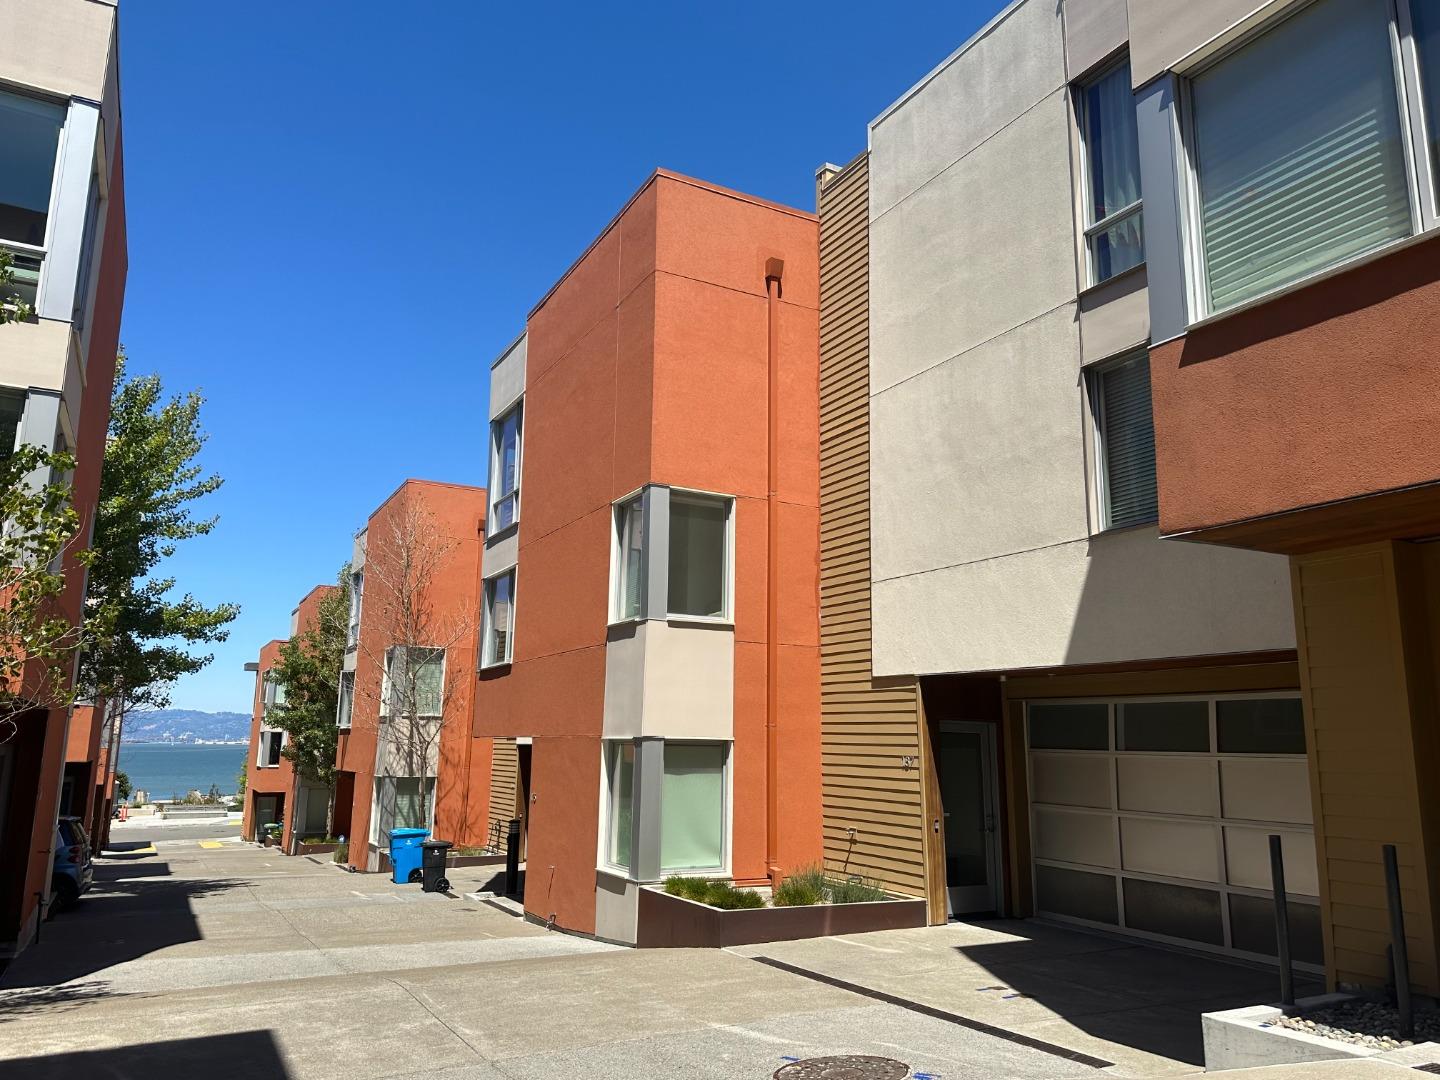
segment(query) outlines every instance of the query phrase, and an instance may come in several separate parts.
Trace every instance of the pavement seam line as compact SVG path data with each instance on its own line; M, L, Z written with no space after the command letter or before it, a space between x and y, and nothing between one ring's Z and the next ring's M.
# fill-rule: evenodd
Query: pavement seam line
M437 1013L411 989L397 979L386 977L385 981L391 983L403 991L433 1018L467 1047L480 1060L490 1065L494 1065L492 1061L488 1058L451 1024Z
M1116 1063L1049 1042L867 987L793 965L765 956L752 956L754 962L936 1019L947 1022L1058 1057L1100 1069L1111 1067Z

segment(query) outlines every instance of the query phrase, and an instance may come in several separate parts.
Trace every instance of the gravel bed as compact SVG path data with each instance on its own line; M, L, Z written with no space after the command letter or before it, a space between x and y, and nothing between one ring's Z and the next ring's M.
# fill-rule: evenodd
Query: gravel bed
M1398 1011L1391 1005L1357 1001L1315 1011L1302 1016L1286 1016L1274 1021L1276 1025L1371 1049L1391 1050L1410 1046L1418 1042L1440 1042L1440 1011L1417 1011L1414 1016L1415 1036L1413 1040L1403 1039L1400 1034Z

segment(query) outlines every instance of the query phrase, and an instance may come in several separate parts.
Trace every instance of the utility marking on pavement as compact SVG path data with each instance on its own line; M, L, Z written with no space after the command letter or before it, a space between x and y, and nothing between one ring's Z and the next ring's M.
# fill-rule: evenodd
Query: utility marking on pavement
M219 841L209 840L199 841L199 847L206 849L216 849L224 847L223 843Z
M961 1026L1064 1059L1101 1069L1111 1067L1116 1063L1038 1039L883 992L802 968L764 956L755 956L751 958L761 964L930 1017Z
M742 1036L764 1042L782 1045L793 1045L794 1039L777 1037L754 1031L743 1026L714 1022L710 1022L706 1025L712 1029ZM799 1060L792 1058L788 1060Z
M367 895L357 890L350 890L352 894L365 900L371 899Z
M890 953L895 954L900 952L900 950L881 947L858 941L854 941L841 937L831 939L837 942L857 947L865 948L884 953Z

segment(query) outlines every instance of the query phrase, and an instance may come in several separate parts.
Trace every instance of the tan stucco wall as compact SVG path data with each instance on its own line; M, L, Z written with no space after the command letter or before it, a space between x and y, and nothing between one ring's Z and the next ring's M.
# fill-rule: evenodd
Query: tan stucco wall
M1064 7L1066 59L1069 78L1073 80L1081 77L1125 45L1128 33L1127 0L1065 0Z
M22 388L32 387L60 392L65 388L67 366L70 361L71 324L53 320L35 320L7 326L0 340L0 385Z
M662 737L672 739L703 739L729 741L734 737L735 639L732 629L650 620L612 633L606 648L604 738Z
M115 5L97 0L8 0L4 6L4 33L0 35L0 69L8 82L47 91L66 97L81 97L94 101L102 100L106 84L108 60L116 14Z
M891 676L1124 662L1294 648L1287 565L1282 558L1161 541L1153 527L1092 536L1098 518L1090 488L1094 467L1082 365L1146 339L1148 316L1143 275L1079 297L1070 114L1057 9L1048 0L1027 0L872 127L870 417L874 675ZM917 145L923 137L948 148Z
M1283 4L1272 0L1147 0L1128 0L1132 80L1136 88L1143 85L1236 24L1263 8L1281 8Z

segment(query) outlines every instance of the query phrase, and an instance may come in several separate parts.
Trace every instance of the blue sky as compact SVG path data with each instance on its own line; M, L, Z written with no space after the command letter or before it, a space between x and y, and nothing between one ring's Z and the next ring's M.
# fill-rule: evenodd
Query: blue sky
M215 533L185 545L168 568L203 601L237 600L244 610L210 667L175 686L175 707L249 712L253 680L241 670L265 641L287 634L290 609L312 585L333 579L367 513L406 476L482 484L488 364L523 327L525 313L657 165L807 209L814 207L813 170L825 160L844 162L864 147L866 124L995 13L1000 0L875 5L498 4L435 0L217 4L183 0L129 0L120 7L130 266L123 335L134 372L158 371L173 392L199 387L207 397L205 465L226 479L206 509L221 516Z

